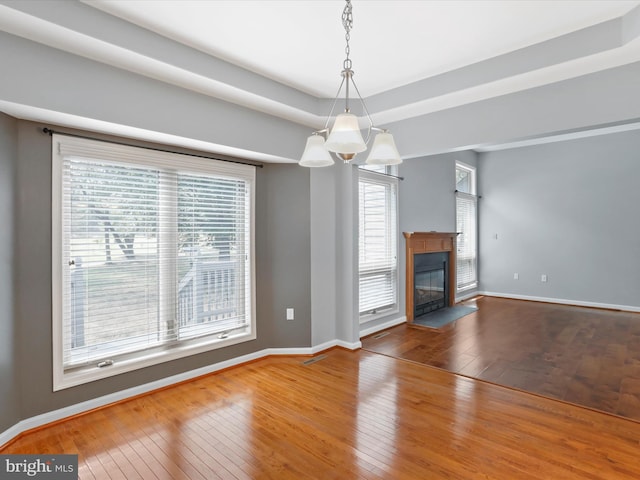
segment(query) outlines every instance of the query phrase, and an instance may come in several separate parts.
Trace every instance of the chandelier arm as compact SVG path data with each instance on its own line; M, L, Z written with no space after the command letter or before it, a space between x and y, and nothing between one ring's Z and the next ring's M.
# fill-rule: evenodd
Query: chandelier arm
M332 106L327 118L324 128L324 130L328 130L328 126L330 121L336 105L339 98L339 95L341 91L345 81L345 77L343 75L342 81L334 98Z
M368 142L370 138L372 129L375 129L374 125L368 110L364 101L355 82L352 77L351 81L361 103L364 111L369 122L368 130L366 140L365 138L365 143L369 143Z

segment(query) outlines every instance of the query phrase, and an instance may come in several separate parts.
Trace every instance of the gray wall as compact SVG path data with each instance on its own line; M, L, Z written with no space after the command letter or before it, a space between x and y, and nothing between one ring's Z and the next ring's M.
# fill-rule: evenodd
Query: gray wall
M462 152L437 155L407 160L399 167L399 175L405 178L400 183L400 192L399 196L400 208L400 232L426 231L451 232L455 231L455 162L471 156L475 160L472 153ZM401 237L402 250L404 254L404 237Z
M481 291L610 305L640 307L639 286L640 231L637 192L640 175L640 131L633 131L589 138L480 154L479 160L480 222ZM541 283L541 274L548 274L548 283ZM519 280L513 280L513 273L519 273Z
M351 347L358 344L360 336L358 308L358 278L357 273L358 211L357 204L358 186L357 167L340 161L329 168L310 168L311 180L310 196L311 250L312 345L316 347L337 340Z
M3 247L0 251L0 433L17 423L20 418L18 403L18 391L17 364L15 356L14 344L17 333L17 326L14 320L14 226L15 219L14 200L16 193L15 170L18 162L17 145L17 120L0 113L0 243Z
M257 285L258 296L257 304L263 327L259 331L259 338L269 342L268 347L311 347L310 224L309 216L310 204L310 181L309 170L295 165L284 165L270 164L259 170L260 177L257 199L257 228L256 251L258 272ZM286 320L286 308L294 308L295 319L291 321Z
M311 346L309 268L309 172L294 165L269 165L257 170L256 226L257 286L257 340L135 371L54 393L52 388L51 283L51 138L41 132L42 125L24 121L18 121L18 155L16 189L19 193L16 208L16 242L13 255L16 259L14 288L16 307L13 317L8 314L4 329L18 328L15 344L19 366L21 418L25 418L214 363L273 346L284 347ZM0 127L3 140L0 151L10 153L12 148L12 122L4 120ZM9 424L16 416L11 401L0 403L0 418ZM296 321L286 323L284 308L288 306L296 308ZM11 309L2 301L2 322ZM5 348L1 348L0 359L6 360ZM9 363L7 380L11 382L11 367Z
M337 183L338 175L344 170L345 166L337 164L330 168L310 168L310 229L311 239L310 243L311 267L312 336L312 345L317 346L337 338L336 320L337 316L337 291L336 284L338 268L337 261L337 231L336 224L337 208Z
M335 281L337 310L336 317L336 337L348 343L358 342L360 337L359 316L359 300L358 293L359 289L358 268L358 194L359 190L358 183L357 166L338 161L335 170L337 177L337 189L336 200L337 204L336 219L336 248L337 276Z

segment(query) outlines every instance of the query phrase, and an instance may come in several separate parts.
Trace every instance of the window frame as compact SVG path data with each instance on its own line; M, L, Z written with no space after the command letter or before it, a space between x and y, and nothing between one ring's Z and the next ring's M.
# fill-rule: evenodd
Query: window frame
M456 204L455 208L456 214L456 230L458 225L458 204L459 198L463 198L467 200L472 200L475 205L475 220L474 218L475 227L474 246L475 254L472 260L474 262L475 280L471 283L460 286L458 275L456 275L456 293L459 293L478 288L478 205L476 168L472 166L456 160L455 169L456 175L455 194ZM457 189L457 170L463 170L468 173L470 181L470 192L462 192ZM459 250L456 256L456 274L460 260ZM458 232L460 235L462 232Z
M395 218L394 232L392 234L395 245L395 257L394 303L374 313L368 312L360 312L359 303L359 299L358 304L359 323L362 324L400 312L399 311L399 259L398 255L399 249L398 233L399 229L399 182L396 176L398 167L386 165L383 173L379 166L370 167L364 164L358 168L358 193L360 189L360 183L362 179L369 179L377 183L390 185L393 190L395 196L394 200L395 206L393 214ZM360 298L360 262L358 262L358 299ZM358 227L360 232L360 205L358 205ZM360 257L360 238L358 235L358 260ZM393 208L390 204L386 208Z
M53 354L53 392L131 371L257 339L256 322L255 227L255 166L228 162L182 154L58 134L53 134L52 139L52 332ZM63 341L64 317L63 264L65 253L63 206L63 169L64 157L63 150L77 155L129 165L134 164L186 173L223 176L240 179L246 182L249 197L248 280L249 295L247 313L250 317L247 332L231 334L226 338L193 338L167 344L153 350L127 355L105 369L95 365L65 370Z

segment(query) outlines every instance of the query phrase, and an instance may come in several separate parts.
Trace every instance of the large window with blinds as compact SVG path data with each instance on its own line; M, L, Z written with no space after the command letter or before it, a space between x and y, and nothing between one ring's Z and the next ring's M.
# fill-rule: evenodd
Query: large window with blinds
M360 167L359 172L359 308L361 323L370 320L377 316L392 313L397 307L398 264L397 259L397 178L385 174L390 167Z
M477 287L477 203L475 169L462 163L456 163L456 223L458 235L457 242L457 263L456 268L457 290L462 291Z
M54 389L58 390L108 376L255 338L253 253L254 167L54 134L53 139L53 317Z

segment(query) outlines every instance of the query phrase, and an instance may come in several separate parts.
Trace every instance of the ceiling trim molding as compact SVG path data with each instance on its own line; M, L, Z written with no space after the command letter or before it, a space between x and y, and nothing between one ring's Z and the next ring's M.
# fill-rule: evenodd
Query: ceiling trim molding
M202 151L232 157L270 163L292 163L294 160L269 154L242 149L220 144L150 130L61 112L0 100L0 111L17 118L27 119L31 121L111 135Z
M0 0L0 31L80 57L252 110L314 130L324 127L331 99L318 98L172 40L82 3L51 0L47 2L28 2ZM564 89L562 82L640 62L640 5L624 15L562 36L365 98L374 124L390 128L422 125L429 115L437 113L447 116L455 109L545 86ZM17 117L155 141L268 162L291 162L292 159L206 142L139 129L124 131L126 127L78 115L55 112L34 103L30 106L0 100L0 108ZM564 138L565 133L550 133L548 138ZM540 138L531 138L520 141L544 143ZM412 149L416 155L429 149L422 144L422 149ZM414 133L408 142L421 144ZM460 149L458 144L444 146Z
M555 134L535 137L511 141L506 143L481 145L475 146L472 149L479 153L483 153L523 147L554 143L598 136L638 130L640 130L640 121L635 122L593 127L588 129L565 132L559 132Z

